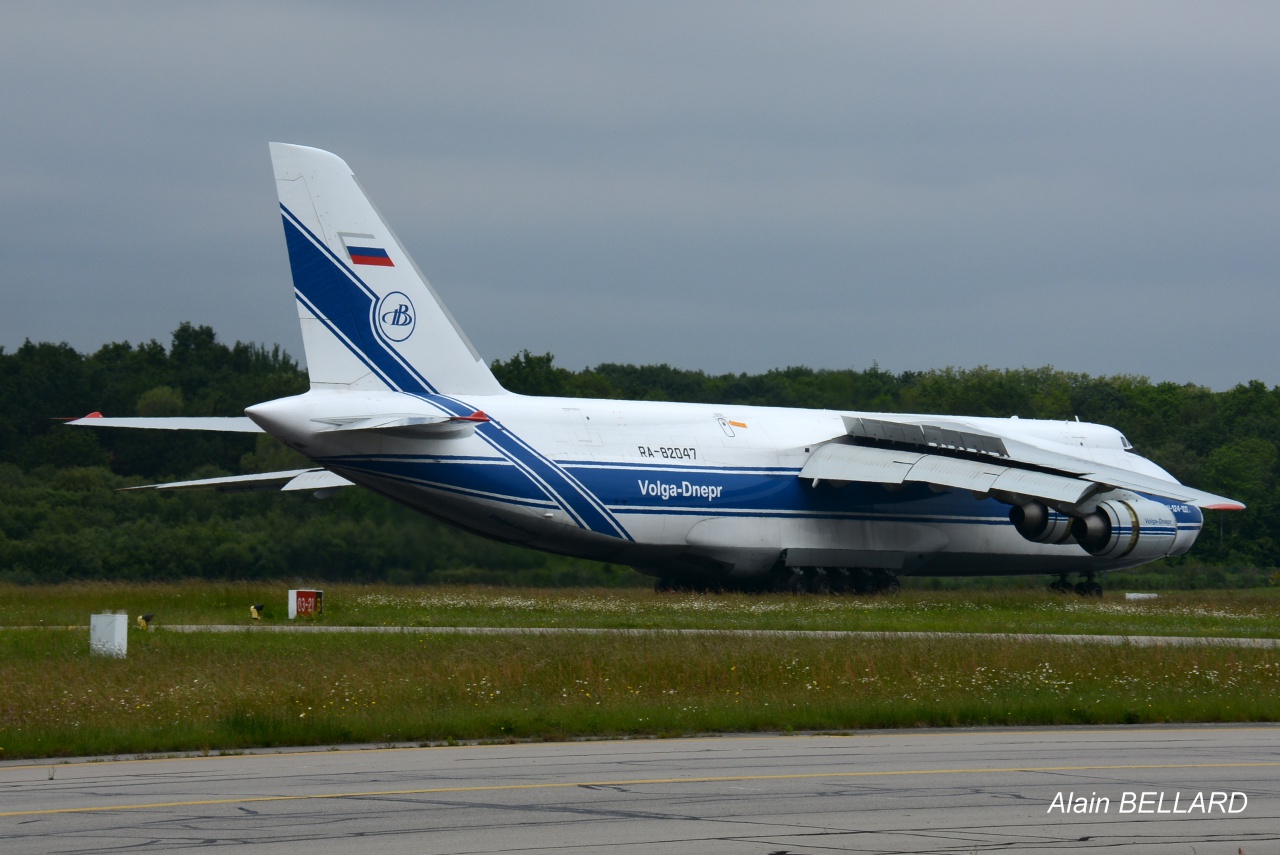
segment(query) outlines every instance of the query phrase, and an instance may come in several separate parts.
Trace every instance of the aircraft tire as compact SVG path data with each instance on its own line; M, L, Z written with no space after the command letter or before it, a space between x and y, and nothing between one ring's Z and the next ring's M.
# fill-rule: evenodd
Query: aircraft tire
M1103 592L1102 586L1091 579L1078 582L1074 588L1076 594L1083 597L1101 597Z

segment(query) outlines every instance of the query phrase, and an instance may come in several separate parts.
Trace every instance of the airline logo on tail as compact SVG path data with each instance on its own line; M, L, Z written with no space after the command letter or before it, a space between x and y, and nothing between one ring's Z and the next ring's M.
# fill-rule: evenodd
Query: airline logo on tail
M416 314L412 303L408 296L401 292L395 291L385 296L380 300L376 311L379 324L383 335L388 339L395 342L402 342L409 338L412 334L416 325Z

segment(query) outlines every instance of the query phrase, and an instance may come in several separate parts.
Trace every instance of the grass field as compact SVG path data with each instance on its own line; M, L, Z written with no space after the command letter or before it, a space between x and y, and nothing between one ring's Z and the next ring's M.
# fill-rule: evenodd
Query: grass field
M904 592L895 597L725 594L658 594L642 589L543 589L326 585L324 615L317 622L339 625L658 628L760 629L1227 636L1280 638L1280 588L1164 592L1155 600L1127 601L1117 592L1096 600L1038 590ZM286 623L286 584L192 582L156 584L88 583L58 586L0 585L0 626L86 626L91 613L113 610L156 614L159 624L248 624L249 604L265 603L267 623Z
M1280 662L1275 651L1210 648L1106 648L1062 643L971 640L872 639L853 643L826 639L719 636L517 636L339 635L133 633L127 660L90 658L80 633L27 630L0 632L0 757L138 753L280 745L673 734L707 731L797 730L997 724L1276 720L1280 715Z
M161 626L156 632L131 631L127 660L90 657L86 630L14 629L0 630L0 758L232 750L258 746L673 734L712 731L773 731L958 725L1280 720L1280 651L1208 647L1139 647L954 637L837 639L806 637L563 635L460 636L165 632L164 623L246 623L249 602L283 602L283 586L194 584L0 588L0 626L86 624L91 611L155 611ZM1269 592L1189 593L1131 604L1112 596L1099 602L1030 592L906 595L896 598L656 595L637 591L553 591L327 586L325 624L757 628L1274 636L1280 600ZM281 604L267 618L280 624Z

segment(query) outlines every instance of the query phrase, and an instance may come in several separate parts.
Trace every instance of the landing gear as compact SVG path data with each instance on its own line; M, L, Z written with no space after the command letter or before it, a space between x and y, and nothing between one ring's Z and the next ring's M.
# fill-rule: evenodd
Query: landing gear
M698 593L702 594L709 593L716 594L735 589L726 586L722 583L709 581L702 579L678 579L667 577L662 577L655 582L654 589L655 593Z
M1057 579L1048 586L1050 590L1059 593L1069 593L1073 592L1082 597L1101 597L1103 593L1103 588L1094 578L1093 573L1085 574L1074 586L1069 582L1065 573L1059 575Z
M1100 598L1103 592L1102 586L1090 577L1077 583L1075 587L1075 592L1081 596L1095 597Z
M898 594L901 590L901 585L896 575L888 570L826 567L788 567L780 565L767 575L737 580L713 580L706 578L671 576L660 576L654 583L655 593L713 593L732 592L755 593L774 592L822 594Z
M895 575L887 571L852 568L817 567L793 567L788 569L782 589L794 593L836 594L853 593L859 594L898 593L901 589L900 583Z

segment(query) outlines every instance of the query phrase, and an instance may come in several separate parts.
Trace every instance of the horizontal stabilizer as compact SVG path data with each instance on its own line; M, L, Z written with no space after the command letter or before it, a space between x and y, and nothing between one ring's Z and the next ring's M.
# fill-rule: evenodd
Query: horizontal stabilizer
M262 433L262 429L247 417L131 417L109 418L96 413L66 423L75 426L132 428L137 429L185 430L229 432Z
M476 424L490 420L483 412L477 411L469 415L462 416L384 415L353 419L316 419L319 423L335 425L325 432L370 431L406 438L435 439L453 438L472 435Z
M128 487L123 490L192 490L211 489L221 492L241 492L267 490L295 491L300 490L328 490L353 485L347 479L321 468L316 468L194 480Z
M334 473L324 469L312 469L304 472L291 479L281 487L281 491L309 491L330 490L342 487L353 486L352 482Z

